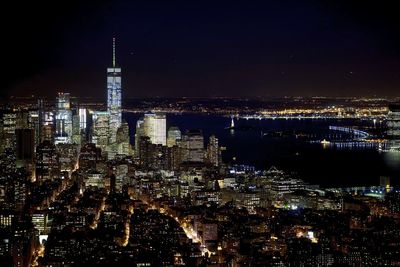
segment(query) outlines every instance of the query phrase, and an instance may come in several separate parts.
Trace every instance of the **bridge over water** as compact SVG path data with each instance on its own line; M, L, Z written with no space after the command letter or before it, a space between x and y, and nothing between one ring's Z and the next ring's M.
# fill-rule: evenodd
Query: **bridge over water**
M329 126L329 130L336 131L344 132L347 133L351 134L355 137L359 139L365 139L369 137L370 135L368 132L356 129L350 127L334 126Z

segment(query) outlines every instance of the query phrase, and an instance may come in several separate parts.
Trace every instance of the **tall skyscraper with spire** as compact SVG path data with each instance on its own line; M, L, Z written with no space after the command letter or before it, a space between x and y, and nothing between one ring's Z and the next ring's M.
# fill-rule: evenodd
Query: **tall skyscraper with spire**
M107 110L109 117L109 143L116 143L117 130L121 125L122 116L121 115L121 68L116 66L115 43L115 38L113 38L113 48L112 67L107 69Z

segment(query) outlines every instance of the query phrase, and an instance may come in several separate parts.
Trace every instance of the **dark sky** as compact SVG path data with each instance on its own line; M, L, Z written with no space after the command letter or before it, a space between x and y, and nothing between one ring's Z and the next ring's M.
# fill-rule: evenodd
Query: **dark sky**
M2 9L1 24L3 49L2 58L2 95L20 95L29 94L53 96L60 90L79 96L105 96L105 68L111 64L112 36L117 37L117 61L123 70L123 93L125 97L188 96L280 96L284 95L371 96L400 96L400 19L393 1L354 1L350 0L288 1L283 0L247 1L87 1L60 0L56 1L15 1Z

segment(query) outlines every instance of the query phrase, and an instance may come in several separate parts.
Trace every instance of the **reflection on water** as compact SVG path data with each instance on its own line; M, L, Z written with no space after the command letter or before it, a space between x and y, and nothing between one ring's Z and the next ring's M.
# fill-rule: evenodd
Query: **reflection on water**
M387 151L389 152L384 152L383 155L384 161L387 165L390 168L397 171L400 171L400 151Z
M250 164L259 169L269 169L272 165L288 172L296 172L299 178L302 178L308 182L328 187L341 186L358 186L379 185L380 176L390 177L395 184L400 185L400 153L379 153L377 148L354 149L338 149L334 148L324 149L320 142L311 145L308 139L321 140L325 139L331 141L347 137L342 134L330 131L328 126L333 125L346 127L361 126L369 127L374 123L360 120L337 120L333 119L321 120L235 120L235 129L230 128L232 118L214 115L185 114L181 115L167 114L167 126L178 126L184 134L186 129L203 129L205 143L212 134L218 137L220 145L226 147L222 154L223 160L228 163L237 164ZM131 143L134 143L134 138L136 121L142 114L126 113L122 115L128 122L130 127Z

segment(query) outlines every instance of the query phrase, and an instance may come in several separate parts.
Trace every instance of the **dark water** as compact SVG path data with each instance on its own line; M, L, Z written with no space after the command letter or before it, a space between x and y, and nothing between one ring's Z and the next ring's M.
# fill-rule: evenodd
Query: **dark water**
M230 125L230 118L220 116L187 114L183 115L175 115L167 114L167 126L178 126L183 133L186 129L202 129L206 142L211 134L215 134L219 139L220 144L227 148L223 153L223 161L254 165L259 169L266 169L275 166L288 172L295 172L299 178L311 183L319 184L326 187L335 186L379 185L379 176L389 176L393 184L400 185L400 153L384 153L371 149L350 150L324 149L321 144L310 144L307 139L296 138L293 132L305 134L318 139L344 138L347 137L327 130L329 125L373 127L372 121L336 120L247 120L243 119L235 120L236 126L251 126L251 129L238 129L233 132L224 128ZM129 123L132 143L137 119L143 115L127 113L122 116ZM266 136L262 133L275 133L277 132L290 133L284 137L277 137L270 134Z

